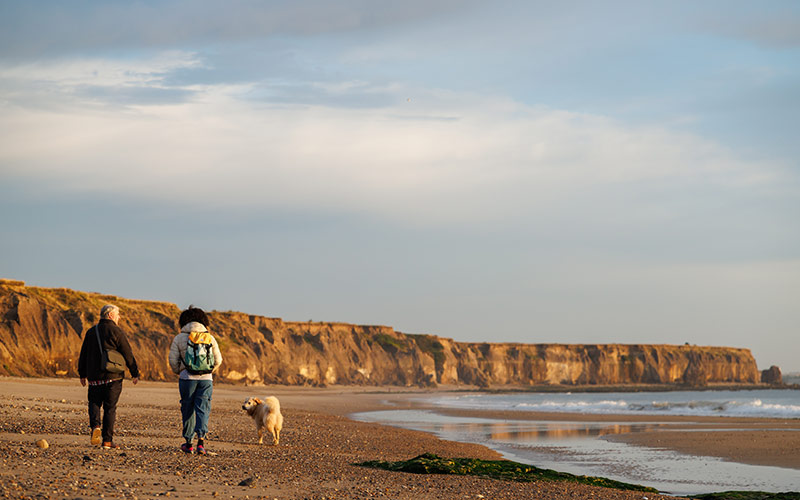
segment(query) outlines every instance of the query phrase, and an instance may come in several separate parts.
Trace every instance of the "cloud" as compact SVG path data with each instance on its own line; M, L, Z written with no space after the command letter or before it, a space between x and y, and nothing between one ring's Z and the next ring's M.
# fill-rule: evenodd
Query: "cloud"
M40 2L36 4L0 5L0 57L38 56L70 53L85 50L106 50L110 48L143 47L159 48L182 46L188 43L214 43L237 42L276 36L310 36L384 28L437 17L463 10L473 3L453 0L410 0L400 4L355 0L334 3L321 0L313 0L300 3L284 1L254 2L243 0L232 0L223 4L212 0L176 0L156 3L135 2L85 2L78 5L59 2Z
M20 81L26 83L35 83L56 86L63 92L75 87L91 85L92 86L105 87L138 85L143 86L158 86L163 82L165 75L178 69L202 67L202 63L195 54L181 51L167 51L158 53L154 57L135 59L106 59L100 58L90 59L80 58L30 63L4 67L0 67L0 78L7 81Z
M800 14L795 3L790 3L786 5L776 5L776 8L766 9L757 8L744 15L713 17L708 16L704 18L704 28L709 28L713 31L732 38L747 40L763 47L771 48L790 49L800 47Z
M628 202L638 210L625 216L626 221L646 216L673 217L680 208L681 190L734 197L743 192L763 192L764 197L788 186L778 165L750 164L718 145L694 136L653 127L628 128L605 117L529 106L504 98L392 84L377 86L361 81L326 82L307 86L329 95L384 96L377 104L360 108L337 107L314 100L270 100L263 81L238 85L172 85L167 75L178 69L200 67L203 63L192 53L169 52L147 59L126 61L76 60L0 68L5 101L0 119L0 166L3 176L36 179L41 189L55 196L99 195L217 207L359 213L415 224L455 222L464 224L535 217L553 218L553 211L579 217L619 216ZM122 108L114 105L115 88L156 89L185 92L181 101L132 101ZM111 96L98 92L76 92L87 87L108 88ZM51 100L39 98L45 88Z

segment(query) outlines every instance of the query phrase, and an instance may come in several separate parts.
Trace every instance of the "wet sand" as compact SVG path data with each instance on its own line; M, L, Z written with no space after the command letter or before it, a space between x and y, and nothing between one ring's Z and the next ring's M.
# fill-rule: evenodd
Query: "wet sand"
M181 426L176 383L142 382L136 386L126 381L118 409L116 441L123 447L119 450L102 450L89 444L86 410L86 391L76 379L0 379L0 497L19 498L151 498L155 497L190 498L224 497L229 498L554 498L642 499L643 494L556 482L516 483L474 477L408 474L363 468L351 464L369 460L405 460L425 452L454 457L499 458L496 452L478 445L442 441L429 434L346 419L352 412L417 407L423 391L365 388L246 387L215 384L208 445L211 456L188 456L179 451ZM723 419L722 424L753 425L751 432L758 433L782 424L781 431L770 431L769 445L743 446L740 432L713 433L714 441L735 441L731 448L684 438L688 432L641 433L636 444L678 449L697 452L739 460L765 460L764 464L798 467L797 421L771 421L755 419ZM280 398L286 420L280 446L258 445L254 425L240 407L246 396L273 394ZM529 415L525 418L574 420L571 415ZM42 438L49 442L48 449L38 448L35 443ZM694 428L693 419L685 419L687 428ZM650 499L674 497L645 494ZM614 416L616 422L630 418ZM709 418L708 425L721 425Z
M800 469L800 422L793 421L784 425L777 423L768 429L763 429L761 423L755 424L748 430L720 431L658 431L615 435L607 439L634 445L658 448L666 448L687 454L717 457L725 460L752 465L762 465L796 469ZM790 432L787 428L795 429Z
M606 415L573 413L465 410L428 407L442 414L516 420L591 422L620 422L624 424L650 424L651 429L605 435L608 440L640 446L667 449L691 455L716 457L739 463L800 469L800 419L784 419L648 415Z

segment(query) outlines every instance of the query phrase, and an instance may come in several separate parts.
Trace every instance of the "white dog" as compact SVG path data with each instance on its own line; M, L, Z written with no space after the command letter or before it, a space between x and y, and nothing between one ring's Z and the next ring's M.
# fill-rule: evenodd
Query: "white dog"
M280 403L276 397L270 396L262 400L252 397L246 399L242 407L254 421L257 429L259 440L259 444L263 444L263 439L264 429L271 433L273 438L273 445L278 445L283 423L283 417L280 411Z

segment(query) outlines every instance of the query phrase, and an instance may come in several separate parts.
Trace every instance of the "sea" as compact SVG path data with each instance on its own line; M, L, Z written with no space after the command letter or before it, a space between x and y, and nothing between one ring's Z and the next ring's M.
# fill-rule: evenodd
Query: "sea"
M393 409L353 414L354 419L429 432L443 439L481 444L496 450L507 459L578 475L599 476L653 487L664 493L678 496L736 490L781 492L788 491L800 492L800 469L747 465L711 457L687 455L664 449L635 446L612 440L615 434L662 429L666 430L676 423L653 421L640 423L604 421L538 421L446 415L442 410L454 408L472 410L507 410L525 412L557 412L602 415L634 415L750 417L787 419L800 419L800 390L774 390L577 393L454 393L422 396L418 399L427 409Z

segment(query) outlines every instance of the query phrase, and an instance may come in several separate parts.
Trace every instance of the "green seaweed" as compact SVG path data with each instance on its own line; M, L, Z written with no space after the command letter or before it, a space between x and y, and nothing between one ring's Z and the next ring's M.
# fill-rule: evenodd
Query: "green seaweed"
M791 492L775 493L756 491L729 491L723 492L711 493L691 496L693 499L704 500L800 500L800 492Z
M657 493L656 489L639 485L621 482L601 477L579 476L547 469L542 469L531 465L505 460L483 460L472 458L445 458L429 453L425 453L409 460L396 462L378 461L369 461L354 465L420 474L444 474L471 475L496 479L530 482L542 480L557 481L565 481L609 488Z

